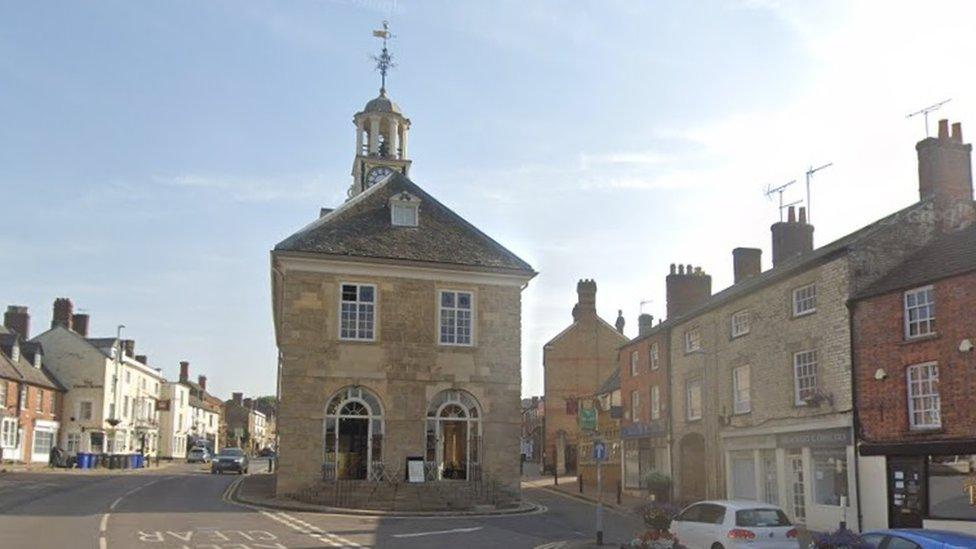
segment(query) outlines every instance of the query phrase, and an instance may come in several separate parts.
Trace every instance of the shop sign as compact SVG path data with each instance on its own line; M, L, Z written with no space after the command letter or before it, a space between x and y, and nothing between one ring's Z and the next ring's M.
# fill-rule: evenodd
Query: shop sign
M666 434L663 424L658 421L648 423L642 422L629 424L621 427L621 438L634 438L657 437L662 436Z
M777 435L777 446L781 448L800 448L805 447L818 448L844 446L851 445L853 440L852 434L850 428L833 429L781 434Z
M580 428L584 430L596 430L597 426L597 412L595 407L590 408L583 408L579 409L579 416L578 414Z

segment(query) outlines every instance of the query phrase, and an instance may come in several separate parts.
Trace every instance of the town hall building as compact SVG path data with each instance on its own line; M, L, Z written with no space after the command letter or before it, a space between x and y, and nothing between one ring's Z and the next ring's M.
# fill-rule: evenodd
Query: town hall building
M387 95L384 77L391 60L385 45L388 31L378 31L385 43L378 65L384 78L380 94L353 117L356 138L349 199L334 210L322 209L321 216L275 246L271 254L273 313L279 356L279 459L276 489L278 496L297 496L324 484L347 481L381 484L409 483L415 489L441 490L448 486L490 484L501 500L519 498L521 292L536 274L531 266L434 198L409 178L411 162L406 150L410 121ZM416 478L420 460L423 478Z

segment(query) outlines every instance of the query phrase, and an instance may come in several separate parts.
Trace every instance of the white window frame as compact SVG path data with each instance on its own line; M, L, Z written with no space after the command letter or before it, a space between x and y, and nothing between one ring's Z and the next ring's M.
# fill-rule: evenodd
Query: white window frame
M656 370L660 367L659 346L657 342L655 342L650 345L649 352L650 370Z
M632 377L637 376L639 367L639 354L637 350L632 350L630 357L630 373Z
M795 406L804 406L807 404L801 395L803 391L808 390L816 393L819 386L818 371L818 352L814 348L793 353L793 370L794 378ZM808 361L800 362L801 357L807 357L812 356L812 361ZM805 386L805 381L813 379L811 386ZM806 371L801 371L801 369L806 369Z
M66 434L65 444L66 450L69 454L77 454L81 449L81 433L77 432L72 432Z
M378 292L376 284L353 282L340 282L338 290L339 291L337 324L339 339L343 341L362 341L371 342L376 341L378 322ZM343 309L345 304L350 304L354 306L352 322L356 325L351 332L347 331L347 335L343 335L344 331L343 318ZM368 328L361 328L360 315L364 312L361 307L370 306L371 320ZM343 296L345 286L354 286L356 290L356 299L352 301L346 301ZM372 288L373 292L371 301L361 301L361 288Z
M733 414L745 414L751 412L751 369L750 365L743 365L737 367L732 370L733 402ZM743 384L743 377L745 382Z
M8 387L8 383L6 379L0 379L0 409L4 409L7 407Z
M904 292L903 301L904 325L904 336L906 340L930 336L936 333L935 324L936 319L935 312L935 297L933 285L922 287ZM912 321L911 317L912 312L920 313L923 311L927 313L926 318L918 317ZM923 296L929 300L921 304L918 299ZM912 335L911 330L913 326L917 326L917 332ZM909 301L915 301L911 306ZM925 332L921 331L924 325Z
M19 390L19 395L20 399L19 408L21 410L26 410L29 406L28 400L29 396L29 392L27 384L21 384Z
M731 338L737 338L749 334L751 330L751 316L749 308L735 312L731 315L730 324Z
M18 419L15 417L4 417L0 419L0 448L9 449L13 449L19 447L18 438Z
M694 327L685 331L684 335L685 351L686 354L698 351L701 349L701 333L699 327Z
M811 283L796 288L792 290L792 305L793 317L798 317L808 315L816 312L817 288L815 283ZM800 308L808 303L810 305L806 308ZM807 296L802 294L809 291Z
M476 306L475 292L469 290L439 289L437 293L437 319L436 338L439 345L461 347L471 347L475 346ZM467 342L459 342L460 335L458 319L460 314L468 312L469 333ZM470 306L469 310L458 307L458 298L462 294L468 295ZM453 312L453 326L447 326L449 331L446 335L444 330L445 312ZM454 294L454 307L447 307L443 305L443 294ZM445 340L445 335L453 336L454 341Z
M697 421L702 419L703 413L703 397L702 393L701 380L690 380L686 382L686 421ZM693 388L697 388L698 396L698 408L697 412L692 410L692 393Z
M631 390L631 399L630 403L631 407L631 421L635 423L640 422L640 390Z
M393 226L410 227L417 227L419 223L419 204L413 204L406 202L401 202L397 201L391 203L391 223ZM403 218L404 213L411 216L406 219ZM397 216L399 212L400 217Z
M938 366L936 362L928 362L909 366L906 370L906 385L908 400L909 427L913 430L921 430L938 429L942 427L941 418L941 400L939 390ZM926 422L917 420L916 415L923 419L927 416L933 418ZM925 377L920 377L923 373Z
M652 385L650 392L651 416L651 420L659 420L661 415L660 394L660 390L658 385Z

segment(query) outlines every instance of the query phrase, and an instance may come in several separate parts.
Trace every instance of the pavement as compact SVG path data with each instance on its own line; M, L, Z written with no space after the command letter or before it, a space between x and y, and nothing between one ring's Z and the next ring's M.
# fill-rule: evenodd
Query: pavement
M110 474L88 475L77 472L15 472L0 474L0 548L48 548L273 549L324 547L390 547L403 548L462 547L466 549L576 546L594 538L595 505L557 491L531 486L523 488L523 497L538 506L533 512L515 515L431 517L403 516L364 516L262 508L234 501L229 497L242 477L237 475L211 475L203 465L174 464L167 468L149 469L137 474ZM605 514L604 536L607 545L616 547L642 529L639 517L609 507ZM266 464L254 459L250 478L265 474Z

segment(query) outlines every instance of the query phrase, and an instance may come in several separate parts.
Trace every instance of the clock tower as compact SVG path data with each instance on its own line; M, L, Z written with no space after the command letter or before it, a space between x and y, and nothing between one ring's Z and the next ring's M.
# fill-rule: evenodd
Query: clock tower
M352 170L353 181L347 195L352 198L395 172L407 175L411 163L407 155L407 138L411 121L403 115L398 105L387 96L385 87L387 71L394 66L391 55L387 48L387 42L392 36L388 23L384 21L382 30L374 31L374 36L383 38L383 48L379 56L374 56L382 78L379 96L369 101L361 112L356 113L353 119L356 129L356 145L355 158Z

